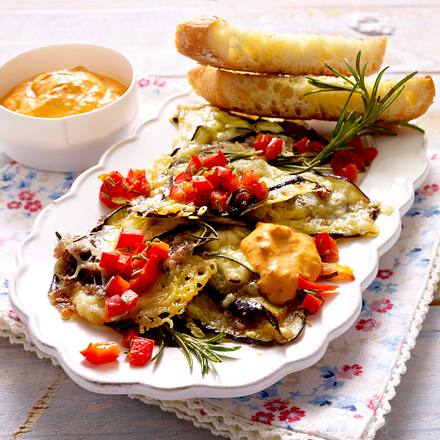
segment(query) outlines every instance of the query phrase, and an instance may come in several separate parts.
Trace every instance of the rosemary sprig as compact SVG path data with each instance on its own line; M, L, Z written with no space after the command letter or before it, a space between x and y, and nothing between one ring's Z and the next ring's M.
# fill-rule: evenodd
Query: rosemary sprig
M225 337L225 333L220 333L210 338L206 338L200 339L185 333L176 330L166 325L162 326L168 334L179 346L182 350L188 362L190 368L192 369L193 365L193 356L197 359L201 366L202 375L208 374L213 368L212 363L220 363L229 357L218 353L225 352L230 352L238 350L241 346L236 346L228 347L220 344L219 341Z
M380 83L388 67L385 68L378 74L370 91L365 83L367 62L361 64L361 52L357 53L355 67L344 61L352 76L348 77L327 64L325 64L335 75L343 80L343 84L333 84L317 78L308 77L308 82L317 89L307 93L305 95L328 92L349 92L348 96L336 124L329 142L319 153L309 160L305 161L302 166L296 165L290 169L286 168L285 157L281 156L279 161L275 160L273 165L280 165L293 174L299 174L313 169L329 160L335 152L349 148L348 143L355 138L364 135L381 133L391 135L397 135L387 127L392 126L405 126L423 132L419 127L405 121L381 121L380 117L396 100L403 91L406 83L418 72L413 72L407 75L398 82L382 97L378 93ZM354 94L360 95L364 110L362 114L355 111L349 111L348 106Z

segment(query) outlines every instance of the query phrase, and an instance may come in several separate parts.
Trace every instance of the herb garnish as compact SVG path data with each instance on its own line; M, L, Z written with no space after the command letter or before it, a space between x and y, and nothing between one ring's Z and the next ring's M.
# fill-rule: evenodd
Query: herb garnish
M365 83L367 62L361 65L361 52L357 53L355 68L345 59L346 66L353 77L348 77L325 63L326 67L332 71L335 76L344 80L344 84L333 84L317 78L308 77L308 82L317 89L307 93L305 95L328 92L350 92L343 107L328 144L316 155L310 159L302 158L304 162L300 165L298 160L301 155L285 156L280 156L272 162L273 165L284 169L294 174L299 174L314 169L327 162L336 151L351 149L348 143L355 138L369 134L375 134L380 133L390 135L397 135L388 127L397 126L403 126L423 132L421 128L405 121L381 121L380 117L397 99L404 89L405 85L418 72L413 72L404 77L388 91L384 97L378 95L379 85L388 67L384 68L377 76L370 92ZM355 93L360 95L364 109L363 115L353 110L348 113L348 104Z

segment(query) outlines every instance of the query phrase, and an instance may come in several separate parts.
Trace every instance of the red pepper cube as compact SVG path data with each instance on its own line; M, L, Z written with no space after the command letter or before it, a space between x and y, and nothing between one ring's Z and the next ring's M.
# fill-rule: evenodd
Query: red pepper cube
M260 134L258 135L257 135L255 140L253 144L254 149L258 151L263 151L264 153L268 145L272 139L272 136L269 134Z
M151 360L153 352L154 346L154 341L150 339L140 337L136 337L131 340L130 350L128 356L128 360L131 366L144 366L147 362Z
M115 252L102 252L100 260L99 266L107 272L110 273L117 273L121 269L121 265L119 264L119 260L120 254L119 254Z
M157 280L159 276L159 272L158 263L155 259L148 259L145 264L141 271L130 280L130 288L138 294L142 294L146 292Z
M186 194L184 190L180 184L175 184L171 186L170 193L170 197L176 201L180 203L185 203L186 201Z
M332 291L336 290L339 286L333 285L323 284L307 280L300 275L299 275L297 279L297 288L300 289L307 290L311 290L315 291L319 293L328 291Z
M367 147L360 151L359 153L362 159L366 165L370 165L373 160L375 159L378 154L378 150L374 147Z
M220 178L218 174L214 171L207 171L203 173L203 176L210 182L214 189L218 189L220 185Z
M277 138L273 138L267 146L264 153L265 157L268 161L275 159L281 152L283 148L284 144L284 140Z
M206 177L199 175L195 176L193 176L192 181L193 186L195 191L199 194L209 194L214 188L212 184L206 179Z
M322 261L329 263L330 262L334 262L338 261L339 257L339 253L337 244L335 240L327 233L319 233L314 236L314 240L319 254L321 257Z
M126 305L126 309L127 311L135 307L139 298L139 295L133 291L129 289L128 289L121 295L121 299Z
M310 140L306 137L303 138L295 143L294 147L296 151L300 154L309 153L311 150Z
M119 345L115 342L97 342L95 343L90 343L87 348L79 352L84 356L84 358L88 361L96 365L107 363L115 361L118 357L120 353L120 349Z
M114 275L107 284L105 288L107 296L120 295L124 292L130 288L130 285L128 281L127 281L119 275Z
M124 335L122 342L122 345L127 348L130 348L131 343L132 339L139 336L139 335L138 331L132 328L130 328Z
M150 186L148 181L146 177L145 170L143 169L130 169L125 180L125 184L129 187L130 194L130 198L138 196L148 196L150 193Z
M144 236L144 232L140 230L125 230L123 229L120 234L119 239L116 246L116 249L133 249L143 241Z
M181 184L185 194L185 201L186 203L190 203L195 201L197 197L197 193L192 183L190 182L184 182Z
M226 212L228 209L228 203L230 195L228 192L222 191L213 191L211 194L210 201L211 209L212 209L221 213Z
M312 314L314 314L318 312L323 303L323 301L314 295L310 294L307 293L301 305L301 307L306 309L307 310Z
M192 175L196 174L203 166L201 159L198 156L194 155L193 155L190 160L187 167L187 172L188 170L191 174Z
M159 261L164 261L168 258L169 254L169 246L168 244L161 241L153 241L147 251L147 257L149 258L156 259Z
M116 318L122 317L126 314L127 310L127 304L122 300L120 295L113 295L113 296L106 298L105 309L106 319L110 320L114 320Z
M230 168L222 167L216 167L215 169L220 179L220 189L230 192L236 191L239 187L239 183L237 175Z
M358 168L355 164L351 163L350 163L337 172L338 175L345 178L350 181L353 182L356 180L359 173L359 169Z
M211 155L204 157L201 158L202 165L206 168L209 169L213 168L215 166L226 166L228 162L227 158L221 150L217 150L217 152Z

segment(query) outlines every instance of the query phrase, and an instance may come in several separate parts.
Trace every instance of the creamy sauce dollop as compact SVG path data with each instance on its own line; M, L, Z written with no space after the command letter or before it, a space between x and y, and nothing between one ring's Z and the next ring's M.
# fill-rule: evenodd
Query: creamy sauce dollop
M0 104L12 111L31 116L50 118L58 118L88 112L107 105L119 98L128 88L115 80L106 76L88 71L86 68L79 66L71 69L42 73L17 85L1 100Z
M271 302L277 306L295 298L297 291L297 282L298 274L313 282L317 279L321 271L322 263L313 238L306 234L294 231L291 227L268 223L258 223L254 231L242 240L240 247L252 266L260 276L258 283L259 290Z

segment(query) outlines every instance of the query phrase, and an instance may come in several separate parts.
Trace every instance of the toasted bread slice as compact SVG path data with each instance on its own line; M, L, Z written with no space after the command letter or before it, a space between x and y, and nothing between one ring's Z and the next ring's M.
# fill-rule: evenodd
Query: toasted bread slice
M346 75L350 74L343 59L354 65L357 53L361 50L363 61L368 62L366 73L368 75L377 71L381 67L386 45L386 38L374 38L365 40L323 35L285 34L268 34L229 26L228 22L217 17L208 16L194 19L178 25L176 31L176 47L180 53L193 59L202 64L230 70L263 73L275 73L297 75L307 74L318 75L332 75L331 71L324 65L325 62Z
M337 120L347 98L349 92L326 92L304 96L308 92L316 90L304 76L281 76L239 73L219 70L215 68L203 66L198 66L187 73L189 81L195 91L213 105L221 108L253 115L299 119ZM414 77L407 82L403 91L397 99L381 116L381 120L388 121L406 121L411 120L425 113L431 104L435 94L433 79L429 76L423 77ZM383 96L395 85L398 80L388 79L382 79L377 95ZM355 110L362 113L363 109L361 98L356 93L350 101L349 110ZM332 77L319 77L327 82L342 84L343 79ZM367 83L371 89L374 80L370 78Z

